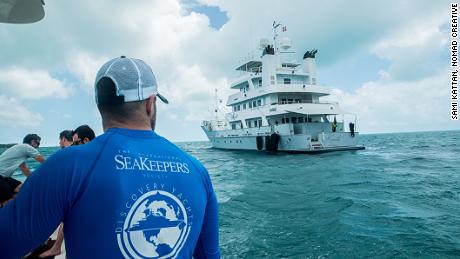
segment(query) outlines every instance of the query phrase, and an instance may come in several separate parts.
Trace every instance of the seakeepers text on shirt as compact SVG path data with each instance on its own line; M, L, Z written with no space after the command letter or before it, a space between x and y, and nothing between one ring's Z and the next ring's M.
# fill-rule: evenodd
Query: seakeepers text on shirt
M166 161L152 160L146 157L135 157L127 156L120 154L115 155L114 159L116 163L116 170L134 170L149 171L164 172L189 173L189 166L187 163L175 161Z

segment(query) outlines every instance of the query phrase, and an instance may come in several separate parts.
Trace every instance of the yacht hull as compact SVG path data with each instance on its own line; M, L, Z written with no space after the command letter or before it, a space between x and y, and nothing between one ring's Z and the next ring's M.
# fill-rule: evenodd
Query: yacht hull
M268 147L269 138L274 133L266 132L259 132L252 134L248 131L246 131L245 136L237 135L232 132L223 130L221 131L210 131L203 127L203 129L212 145L212 148L228 150L247 150L270 151L274 151L294 153L320 153L336 151L357 150L361 150L365 147L356 143L359 133L355 133L353 135L349 132L322 132L313 136L310 134L279 134L279 139L276 150Z

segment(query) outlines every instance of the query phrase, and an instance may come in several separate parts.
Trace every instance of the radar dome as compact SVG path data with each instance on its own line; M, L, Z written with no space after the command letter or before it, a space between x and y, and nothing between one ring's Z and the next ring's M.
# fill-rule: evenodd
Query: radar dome
M292 45L292 43L291 39L287 37L283 37L281 40L280 44L281 48L283 48L285 50L289 49Z
M267 38L263 38L261 39L260 40L260 49L263 49L269 45L269 40Z

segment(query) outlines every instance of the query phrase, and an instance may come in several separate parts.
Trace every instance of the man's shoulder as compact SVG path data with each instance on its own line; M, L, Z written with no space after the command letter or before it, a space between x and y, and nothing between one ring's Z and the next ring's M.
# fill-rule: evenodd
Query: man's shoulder
M207 172L204 166L198 159L191 155L175 144L168 140L162 137L161 137L169 147L171 151L172 149L174 153L175 152L184 159L189 160L199 171L203 172Z
M30 153L31 152L37 152L38 154L38 151L33 147L28 144L22 143L18 144L17 144L11 147L7 150L5 152L6 154L11 153L11 154L15 153L19 153L24 154L24 152Z
M45 163L51 166L56 166L61 167L64 171L64 168L72 168L75 166L87 165L96 159L100 150L97 146L93 146L89 143L84 145L78 146L72 146L61 149L48 158Z
M176 155L182 156L185 158L192 158L188 153L178 146L172 142L167 139L163 137L159 136L159 140L163 142L163 144L162 142L164 148L171 152L176 153Z
M99 142L97 138L90 142L83 145L76 146L72 146L62 149L61 152L63 155L68 156L84 157L93 156L98 153L99 153L104 143L100 141Z
M11 150L20 149L27 149L34 148L28 144L22 143L18 143L20 144L17 144L13 146L10 148Z

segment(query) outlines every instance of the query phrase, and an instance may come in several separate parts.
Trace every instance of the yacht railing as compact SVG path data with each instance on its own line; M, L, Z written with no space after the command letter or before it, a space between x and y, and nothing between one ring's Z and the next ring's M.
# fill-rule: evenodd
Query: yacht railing
M202 122L202 126L209 130L221 130L225 129L228 124L227 125L227 121L223 120L203 120Z
M261 66L259 67L252 67L250 70L251 74L252 73L258 74L262 72L262 68Z
M287 83L281 80L282 81L277 81L277 84L282 85L298 85L303 87L303 86L307 87L307 85L311 85L306 81L290 81L290 83Z
M250 77L251 76L260 75L262 72L262 67L253 67L248 70L250 71L236 71L231 77L231 85L232 87L241 83L242 80L248 79L248 73Z
M268 86L267 85L257 86L256 89L252 89L246 92L240 91L230 95L228 98L229 101L233 100L236 98L243 98L247 95L251 95L251 98L257 98L260 94L264 93L268 93L289 92L304 92L309 90L313 90L313 92L319 92L328 95L329 93L327 88L321 86L302 83L302 84L293 83L289 84L277 83L276 85L272 85ZM239 84L244 80L250 79L246 76L242 76L240 79L235 81L231 86L234 89L235 86Z
M316 102L307 100L294 100L290 101L285 101L270 103L270 105L276 105L293 104L302 103L319 104L338 104L338 102L330 102L320 101Z

